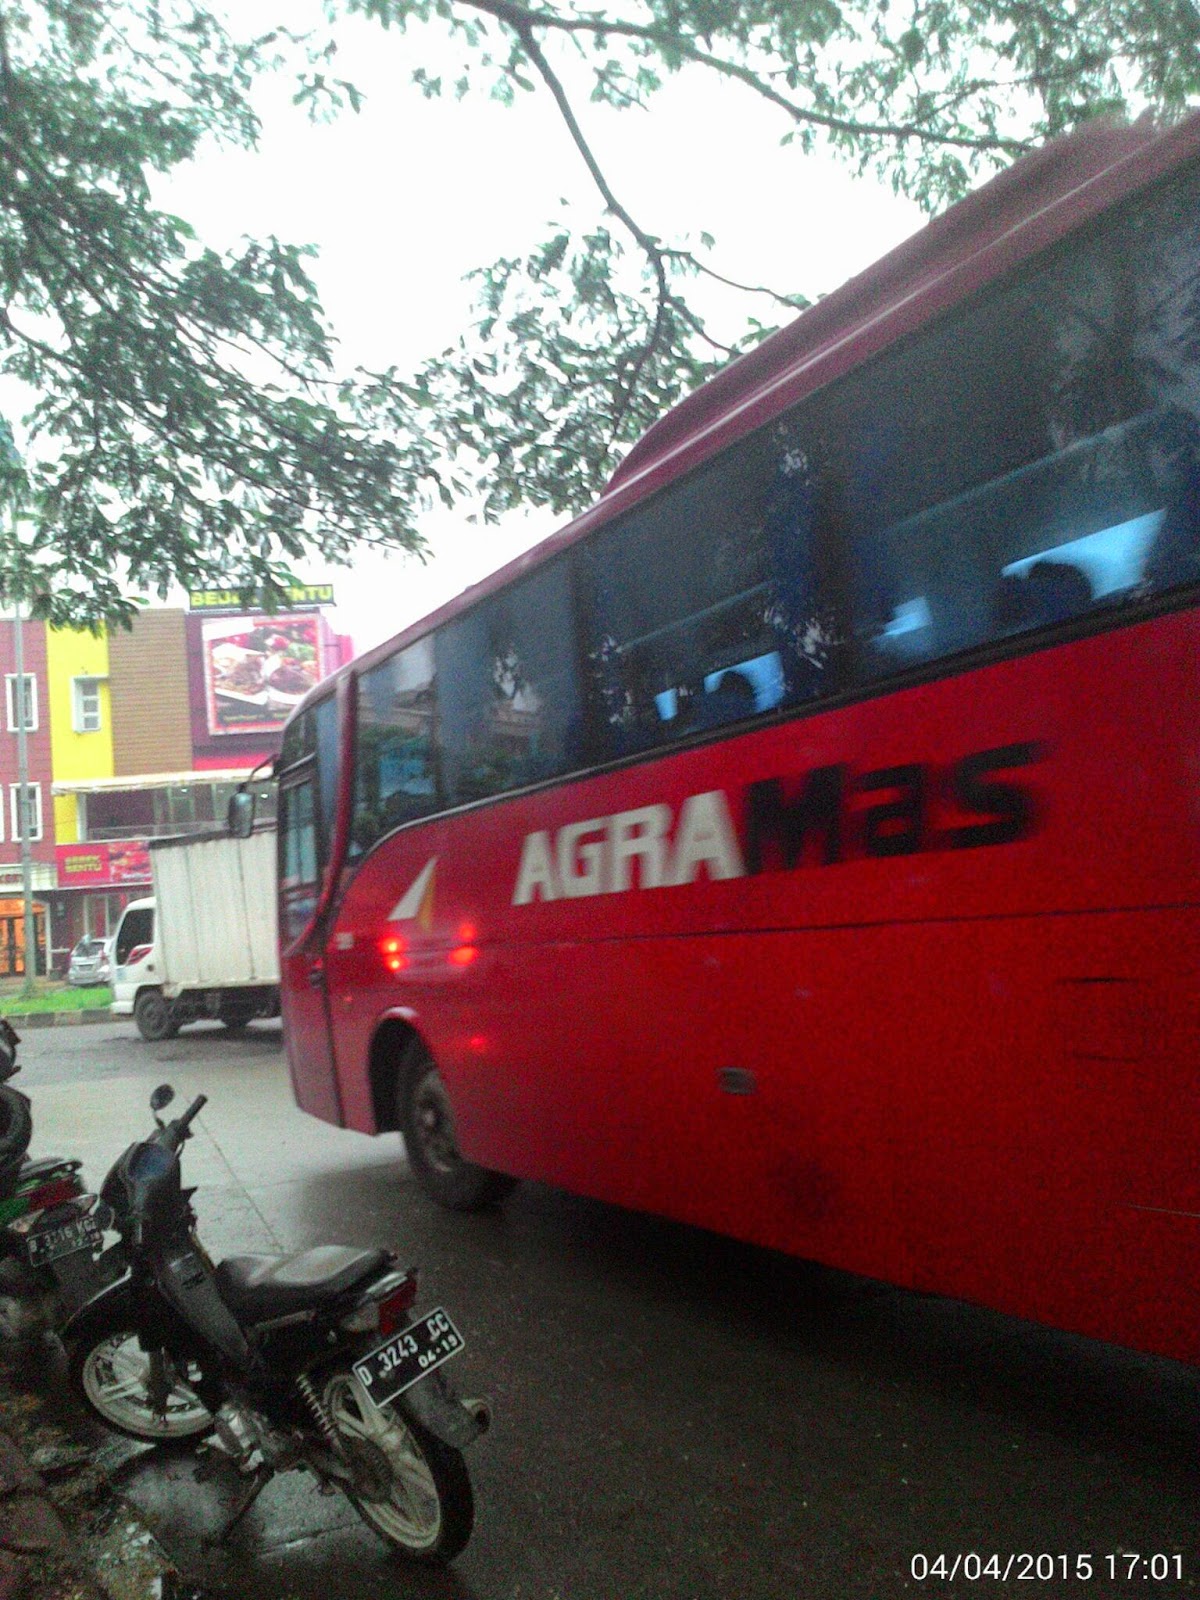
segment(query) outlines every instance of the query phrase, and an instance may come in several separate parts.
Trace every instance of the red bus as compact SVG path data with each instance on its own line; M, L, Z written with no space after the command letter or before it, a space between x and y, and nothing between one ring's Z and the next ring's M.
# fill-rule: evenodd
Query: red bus
M1200 119L1170 128L1093 126L1020 162L690 396L636 445L597 504L539 547L314 690L289 722L280 759L280 914L286 1049L300 1107L363 1133L401 1129L413 1170L439 1201L467 1209L527 1177L863 1273L1189 1361L1200 1359L1200 918Z

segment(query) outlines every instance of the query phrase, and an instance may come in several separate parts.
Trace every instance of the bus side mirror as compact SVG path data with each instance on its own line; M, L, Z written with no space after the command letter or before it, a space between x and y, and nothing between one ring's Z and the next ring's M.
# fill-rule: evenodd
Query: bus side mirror
M256 807L254 795L240 787L229 799L227 811L227 823L228 831L237 838L244 839L249 837L253 829Z

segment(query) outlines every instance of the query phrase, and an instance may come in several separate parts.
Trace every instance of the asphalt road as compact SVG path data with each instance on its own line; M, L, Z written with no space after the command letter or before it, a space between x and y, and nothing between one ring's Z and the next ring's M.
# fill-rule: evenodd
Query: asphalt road
M460 1390L492 1398L496 1424L468 1455L478 1505L474 1539L450 1571L427 1573L391 1558L340 1497L324 1498L299 1474L271 1484L224 1553L205 1548L231 1488L194 1482L189 1454L134 1451L123 1469L123 1490L143 1509L182 1568L244 1595L356 1600L394 1595L474 1600L860 1600L903 1595L1189 1595L1200 1589L1200 1373L934 1298L920 1297L535 1186L523 1186L495 1213L463 1218L437 1211L408 1176L398 1135L371 1140L319 1124L294 1110L277 1029L260 1023L242 1040L202 1026L155 1046L119 1023L27 1033L20 1084L34 1099L35 1151L79 1154L95 1184L123 1145L149 1125L148 1092L168 1080L185 1100L201 1090L211 1097L185 1158L185 1177L199 1184L200 1233L214 1253L299 1248L320 1242L394 1246L422 1267L422 1306L445 1305L468 1339L451 1372ZM1130 1558L1168 1556L1171 1577L1156 1579ZM975 1552L950 1582L935 1565ZM993 1555L1009 1579L988 1576Z

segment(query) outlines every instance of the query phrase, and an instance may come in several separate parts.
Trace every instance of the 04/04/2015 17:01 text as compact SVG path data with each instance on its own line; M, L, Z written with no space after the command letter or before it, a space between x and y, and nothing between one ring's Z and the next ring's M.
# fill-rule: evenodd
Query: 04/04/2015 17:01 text
M1155 1582L1182 1581L1184 1574L1182 1553L1120 1551L1097 1554L1092 1553L1010 1552L1006 1554L972 1551L964 1552L915 1553L910 1560L910 1574L917 1583L962 1580L969 1582L1046 1582L1051 1580L1088 1582L1094 1578L1131 1581L1142 1579Z

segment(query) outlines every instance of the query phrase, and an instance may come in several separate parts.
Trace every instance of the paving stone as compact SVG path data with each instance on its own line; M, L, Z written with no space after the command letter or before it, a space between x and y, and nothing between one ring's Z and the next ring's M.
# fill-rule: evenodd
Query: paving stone
M11 1496L4 1501L3 1520L0 1524L0 1549L11 1554L67 1554L69 1543L62 1525L49 1503L35 1495L20 1494Z
M24 1564L14 1555L0 1550L0 1600L15 1600L21 1589L25 1577Z
M39 1479L11 1439L0 1432L0 1498L19 1490L36 1489L39 1485Z

